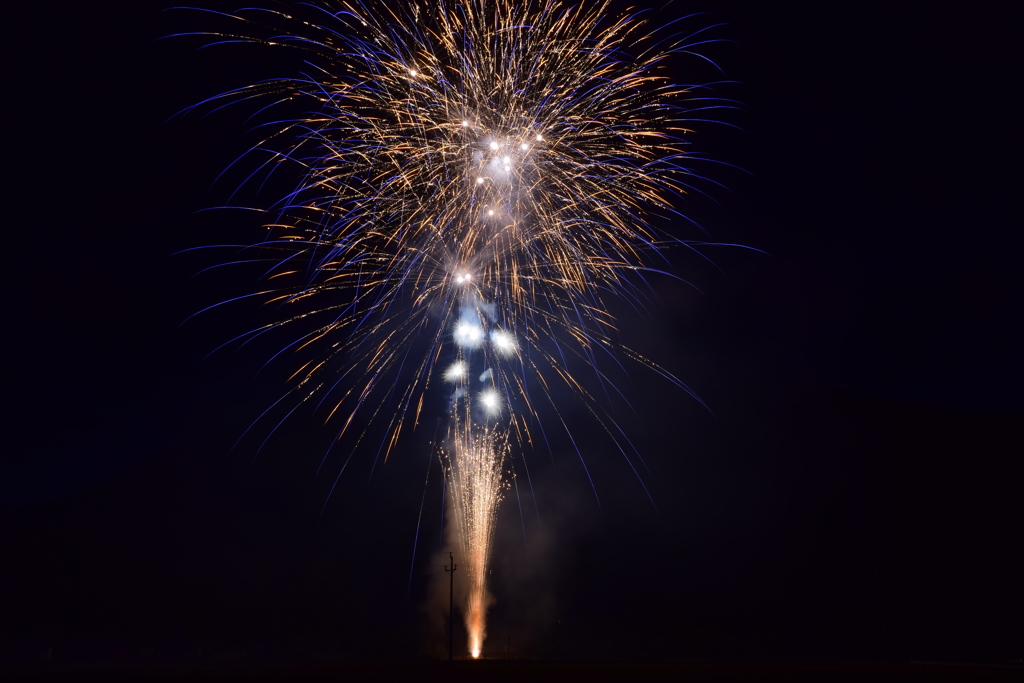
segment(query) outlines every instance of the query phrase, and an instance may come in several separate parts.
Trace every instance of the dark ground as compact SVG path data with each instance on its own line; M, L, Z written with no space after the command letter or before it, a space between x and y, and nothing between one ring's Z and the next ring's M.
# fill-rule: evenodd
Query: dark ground
M748 682L799 683L846 683L904 681L910 682L997 681L1020 680L1024 668L962 665L938 663L850 663L786 664L699 662L600 662L487 661L483 662L427 663L307 663L297 666L274 663L259 665L184 662L148 665L114 664L80 667L59 664L15 671L15 675L25 680L82 680L89 678L117 681L137 680L158 681L194 680L199 681L359 681L376 682L423 681L441 683L445 681L592 681L596 683L639 681L679 681L697 683L744 683Z
M736 43L710 48L735 83L722 92L745 103L734 122L744 130L700 134L697 146L750 172L713 171L730 188L684 206L715 238L767 251L712 250L720 271L682 255L678 271L701 289L654 281L658 300L646 315L623 311L622 337L690 384L711 410L639 369L622 380L632 408L612 403L650 471L639 468L651 495L577 406L564 411L591 469L597 497L564 435L528 455L533 483L508 496L499 523L489 644L539 661L454 667L454 677L635 679L746 680L1020 680L1024 643L1023 495L1024 329L1020 217L1021 99L1018 23L1005 2L710 2L685 2ZM437 471L427 485L429 429L415 434L371 476L372 454L356 457L321 517L333 476L314 475L329 439L320 415L297 415L257 458L258 440L231 445L280 390L288 363L255 376L268 347L204 355L251 324L250 310L180 324L190 313L254 285L216 273L192 277L212 259L168 256L184 247L251 238L253 226L234 214L196 212L225 201L230 187L210 182L251 141L242 114L167 119L183 107L274 66L156 38L191 25L156 3L33 3L6 10L11 71L7 88L4 321L5 397L0 502L0 659L10 671L73 679L87 662L111 662L104 677L209 677L449 679L450 669L434 663L348 665L347 661L405 662L444 655L446 596ZM728 662L883 662L848 665L734 664ZM914 661L969 662L998 668L906 664Z

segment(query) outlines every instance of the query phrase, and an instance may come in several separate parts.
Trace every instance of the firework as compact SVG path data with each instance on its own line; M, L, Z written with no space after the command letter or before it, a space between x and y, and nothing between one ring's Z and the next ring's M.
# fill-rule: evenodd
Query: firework
M357 411L369 412L368 422L384 428L383 455L386 459L404 426L415 426L438 381L444 387L450 426L440 450L470 584L465 618L474 657L482 650L487 599L485 580L507 458L513 446L529 447L533 417L556 407L550 382L556 377L577 393L603 425L598 403L570 373L567 353L595 367L598 350L624 354L656 368L618 343L605 297L635 297L648 261L667 241L648 222L686 192L695 176L682 142L696 111L722 105L666 78L665 60L705 42L700 32L657 43L639 14L613 14L609 2L578 4L501 0L435 1L398 7L382 3L337 2L302 8L302 16L254 8L223 16L228 28L203 34L213 42L244 41L292 51L303 59L298 72L225 92L203 103L210 107L255 101L282 114L263 126L263 139L250 150L259 174L291 177L296 184L267 208L266 237L251 247L254 260L268 261L267 287L254 294L284 314L239 338L246 340L280 328L296 330L285 348L301 357L289 395L296 404L314 399L339 426L338 439L354 428Z

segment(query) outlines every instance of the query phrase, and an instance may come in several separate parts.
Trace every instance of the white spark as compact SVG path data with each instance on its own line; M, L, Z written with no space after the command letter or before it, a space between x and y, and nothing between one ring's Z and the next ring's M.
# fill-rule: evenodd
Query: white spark
M518 346L515 337L508 332L503 330L493 330L490 334L491 344L498 353L504 356L508 356L513 355L516 351Z
M482 344L484 337L484 333L483 328L479 325L466 322L461 322L455 327L454 338L459 346L466 348L477 348Z
M501 398L498 392L494 389L489 389L479 394L479 399L490 416L496 415L500 412L501 406Z
M445 381L452 383L460 382L464 379L467 371L466 364L461 361L457 361L449 366L445 371L443 376Z

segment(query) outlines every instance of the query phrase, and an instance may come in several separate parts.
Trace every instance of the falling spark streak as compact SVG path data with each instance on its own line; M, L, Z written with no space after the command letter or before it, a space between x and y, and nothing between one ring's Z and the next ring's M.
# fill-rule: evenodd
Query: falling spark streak
M216 42L249 42L297 52L305 61L302 75L267 80L223 93L201 104L213 109L257 99L286 112L261 128L264 138L249 151L267 178L283 165L298 169L299 184L267 209L266 238L249 248L272 265L264 277L276 286L258 294L269 304L299 308L238 338L242 343L282 327L297 331L284 350L312 355L294 374L291 392L298 403L317 398L332 417L344 417L338 440L352 427L358 409L371 412L357 445L378 421L387 431L381 447L386 460L411 412L417 422L432 378L439 374L448 388L449 429L441 454L470 586L464 613L472 655L480 655L486 632L488 566L510 445L533 442L525 415L538 416L528 381L561 416L547 373L561 378L583 401L624 455L619 428L567 368L566 355L591 365L602 383L618 391L597 364L595 351L622 352L688 391L675 377L619 343L605 297L624 297L642 306L641 278L651 257L676 240L662 235L648 223L700 179L681 138L709 110L731 105L669 81L664 63L670 54L691 54L707 41L704 28L658 41L638 13L612 15L609 1L571 5L552 0L434 0L426 4L339 0L302 8L309 16L256 8L216 16L231 28L195 34Z

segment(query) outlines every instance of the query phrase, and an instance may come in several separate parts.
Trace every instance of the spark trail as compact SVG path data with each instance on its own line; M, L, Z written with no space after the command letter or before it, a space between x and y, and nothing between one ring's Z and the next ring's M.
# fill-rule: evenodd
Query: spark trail
M501 499L502 483L502 466L505 456L505 441L494 432L456 426L453 449L448 462L447 474L452 495L459 538L463 547L469 585L465 619L469 640L469 650L474 659L480 655L486 633L486 610L489 600L486 583L497 509Z
M473 656L483 647L487 601L486 577L507 456L532 444L532 427L545 411L561 416L551 383L561 381L577 394L628 460L618 426L569 370L573 357L591 366L606 389L611 385L596 360L605 352L639 361L686 388L658 366L619 344L605 298L621 297L643 306L644 275L661 248L681 240L662 235L649 223L660 214L673 214L672 202L692 188L696 156L684 151L683 136L712 109L730 106L699 86L678 86L667 74L666 59L699 51L708 27L659 39L638 13L614 13L610 2L567 4L556 1L477 0L388 3L365 0L298 5L293 13L253 8L210 15L225 26L200 34L209 44L245 42L288 51L302 59L294 73L230 90L201 104L209 109L256 101L267 120L248 156L256 168L249 179L298 178L298 182L268 207L265 238L242 249L242 259L266 264L265 286L253 296L277 308L279 317L238 337L240 343L284 329L289 335L282 349L299 357L292 386L278 404L314 402L339 426L336 443L351 431L358 447L373 427L383 430L382 453L386 460L404 426L415 427L437 381L447 388L448 433L441 454L471 588L464 614Z

